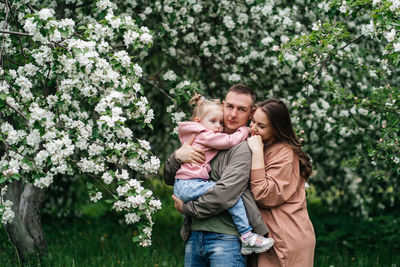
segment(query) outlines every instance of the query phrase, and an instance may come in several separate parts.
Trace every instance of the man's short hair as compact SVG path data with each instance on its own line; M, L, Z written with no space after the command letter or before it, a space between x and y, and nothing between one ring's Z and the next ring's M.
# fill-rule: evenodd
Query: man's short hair
M242 84L234 84L227 92L227 94L231 92L234 92L240 94L250 95L253 102L252 105L254 108L256 100L256 96L254 92L249 86Z

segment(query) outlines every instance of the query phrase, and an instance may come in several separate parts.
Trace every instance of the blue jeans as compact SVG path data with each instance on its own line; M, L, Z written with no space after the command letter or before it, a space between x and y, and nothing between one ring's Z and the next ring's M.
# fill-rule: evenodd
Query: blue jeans
M242 255L240 251L241 249L241 245L238 236L216 233L201 231L192 231L190 236L185 245L185 267L223 267L227 266L232 267L246 267L246 256Z
M198 178L193 179L186 179L188 180L180 179L175 179L174 188L174 194L185 203L189 201L197 199L215 185L215 182ZM245 207L243 202L240 197L239 199L228 211L231 215L236 227L238 231L241 235L248 232L252 230L248 220Z

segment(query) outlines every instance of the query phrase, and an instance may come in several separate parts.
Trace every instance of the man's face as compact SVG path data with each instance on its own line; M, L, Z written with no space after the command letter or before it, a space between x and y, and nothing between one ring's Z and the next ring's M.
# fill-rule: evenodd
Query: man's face
M234 92L229 92L226 96L224 103L223 101L224 117L224 133L232 133L236 131L240 127L245 126L252 116L253 112L252 106L253 102L250 95L242 94Z

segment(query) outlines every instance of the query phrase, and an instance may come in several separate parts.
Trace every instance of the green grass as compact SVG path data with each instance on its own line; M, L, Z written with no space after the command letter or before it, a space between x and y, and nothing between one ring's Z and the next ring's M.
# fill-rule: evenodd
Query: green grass
M63 219L47 217L43 217L43 227L48 245L48 253L40 259L30 261L26 266L108 266L142 266L146 267L165 266L183 266L184 245L179 235L179 231L183 218L174 208L172 199L170 197L172 190L160 182L151 183L158 198L162 199L163 207L157 214L153 231L153 246L146 248L139 247L131 241L132 231L125 223L120 223L121 218L109 215L99 218L71 218ZM18 258L7 237L3 226L0 230L0 266L18 266Z
M132 231L123 223L119 223L120 219L110 215L100 218L79 218L57 219L49 217L43 217L43 225L48 244L48 253L40 259L35 259L28 262L25 266L138 266L142 267L183 266L184 247L179 235L179 230L183 217L175 211L171 197L171 189L165 186L159 181L152 181L152 186L156 196L162 200L163 208L157 215L153 233L153 245L148 248L140 248L131 241ZM346 267L359 266L372 267L377 266L400 267L400 241L400 221L399 216L391 215L375 218L371 221L366 221L359 219L351 219L343 215L334 215L322 211L321 207L314 207L310 206L310 216L313 222L317 238L317 243L314 267ZM19 266L15 251L10 244L3 227L0 231L0 266Z
M330 266L341 267L354 266L376 267L381 266L400 267L400 256L398 252L400 251L400 216L394 214L377 217L370 220L364 220L360 218L352 218L342 214L330 214L311 207L310 212L310 216L313 223L317 239L315 255L315 266Z
M60 221L61 220L44 220L44 229L48 243L48 253L39 262L38 260L30 262L27 266L182 266L182 260L181 253L183 250L183 245L177 236L180 221L171 225L166 225L162 223L157 223L158 227L154 229L154 241L153 246L146 248L141 248L132 243L131 239L132 233L126 226L118 223L118 221L112 218L105 218L102 220L77 219ZM15 252L5 238L4 230L1 230L0 266L14 266L18 265Z

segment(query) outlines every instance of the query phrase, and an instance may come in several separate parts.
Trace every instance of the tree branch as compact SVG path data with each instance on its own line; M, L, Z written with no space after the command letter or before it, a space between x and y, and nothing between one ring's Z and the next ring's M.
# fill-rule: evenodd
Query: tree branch
M49 94L48 85L48 81L51 70L51 67L49 67L49 68L46 79L45 78L44 93L44 98L46 98Z
M362 33L361 35L353 39L338 49L339 50L343 50L347 47L352 43L356 41L364 36ZM311 69L315 67L320 64L326 63L327 62L331 60L328 58L325 59L316 63L310 67Z
M345 17L340 21L336 23L335 22L335 27L338 26L336 25L345 21L349 18L355 14L353 13L357 13L366 6L372 3L372 1L370 1L358 7L358 9L352 12L347 16Z
M86 173L91 177L100 185L102 185L100 186L109 193L112 198L113 196L113 195L111 191L102 183L98 180L98 178L93 175L89 173Z
M26 62L26 58L27 59L25 54L23 50L25 50L23 48L23 44L21 38L19 38L19 40L21 48L21 53L24 59L24 62Z
M142 79L151 85L155 86L158 90L166 96L172 101L174 101L174 99L160 87L154 82L151 82L150 80L143 77Z
M14 110L16 112L26 121L28 128L31 128L29 124L29 120L22 114L22 112L8 104L9 103L5 102L7 106Z
M340 48L340 50L343 50L344 49L352 43L356 41L365 35L363 34L361 34L361 35L353 39L348 43Z
M112 198L113 196L113 195L111 191L102 183L98 180L98 178L89 172L83 172L86 174L94 179L95 179L95 181L101 185L106 192L107 190L107 194L108 192ZM76 164L78 163L78 161L71 159L70 160Z
M8 34L13 35L25 36L29 37L33 37L33 35L26 33L17 32L5 30L0 30L0 33Z
M11 149L12 147L4 141L1 142L5 145L6 152L8 156L9 154L9 152L12 151L17 154L18 154L23 157L31 161L37 172L41 172L40 171L36 165L34 159L26 155L24 155L17 151L15 151ZM2 135L4 140L6 139L3 133L0 134Z
M7 24L9 12L9 5L8 0L5 1L6 9L6 14L4 22L4 31L7 27ZM2 42L0 53L0 60L1 66L3 69L3 54L4 48L5 38L3 35Z
M172 65L173 65L172 63L170 64L165 66L160 69L153 75L151 76L156 77L160 74L160 73L167 69ZM174 62L177 62L182 58L187 56L187 54L182 54L180 57L176 58Z
M315 80L317 76L319 76L322 71L322 70L324 66L324 64L327 60L324 61L319 63L323 63L322 64L317 73L313 78L311 78L313 79L308 82L305 84L310 84Z
M31 4L27 4L27 6L30 10L32 14L33 13L35 12L35 8L34 7L33 8Z

